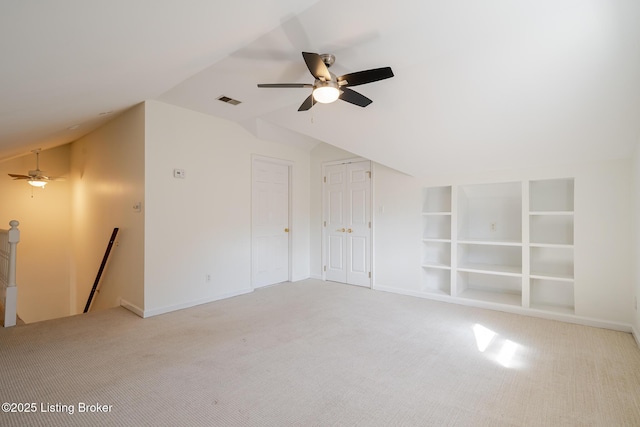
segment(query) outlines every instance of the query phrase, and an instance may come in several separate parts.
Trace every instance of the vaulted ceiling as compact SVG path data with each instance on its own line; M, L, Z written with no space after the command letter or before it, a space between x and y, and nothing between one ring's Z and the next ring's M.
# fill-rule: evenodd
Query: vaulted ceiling
M73 141L104 123L116 114L144 100L154 99L235 121L263 138L276 139L299 135L302 142L323 141L413 175L470 172L629 157L640 136L640 3L632 0L565 0L489 1L459 0L378 2L361 0L284 0L237 2L202 0L114 0L110 1L60 0L53 2L25 0L0 2L0 160ZM364 109L344 102L315 106L308 112L297 111L310 89L260 89L256 83L314 83L302 59L301 51L335 54L336 62L330 71L339 74L390 65L396 77L354 88L374 102ZM217 100L221 94L242 101L237 107Z

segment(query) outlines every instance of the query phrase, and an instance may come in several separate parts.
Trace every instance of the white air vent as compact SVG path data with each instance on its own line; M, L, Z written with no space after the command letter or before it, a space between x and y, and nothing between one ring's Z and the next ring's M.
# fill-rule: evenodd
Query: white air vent
M223 96L218 97L217 99L223 102L233 105L237 105L241 103L241 101L239 101L223 95Z

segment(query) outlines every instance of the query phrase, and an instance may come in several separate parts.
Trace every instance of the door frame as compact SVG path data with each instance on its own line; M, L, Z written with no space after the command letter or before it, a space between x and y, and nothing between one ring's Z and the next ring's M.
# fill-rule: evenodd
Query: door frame
M292 243L292 235L295 231L291 225L292 221L293 184L293 172L294 162L282 159L265 156L256 154L252 154L250 168L250 193L251 197L250 204L251 228L250 265L251 276L250 279L252 290L260 289L255 287L254 270L254 254L253 250L255 242L254 239L255 234L254 229L253 200L254 196L253 189L253 172L254 163L257 161L287 166L288 174L288 206L287 210L289 231L287 236L288 240L287 247L288 245L287 263L288 261L287 281L292 281L292 265L293 258Z
M326 176L326 170L327 166L346 164L361 162L369 162L371 172L370 187L370 201L369 199L371 218L371 225L369 238L370 244L369 250L371 275L368 288L373 289L374 277L375 277L374 266L374 235L373 231L375 226L373 205L374 207L374 178L375 174L373 173L374 165L372 161L368 159L359 157L333 161L323 162L321 166L321 191L322 195L321 212L321 274L321 279L326 282L326 272L324 267L327 263L327 256L326 251L327 247L326 238L326 228L324 225L325 217L326 197L324 177Z

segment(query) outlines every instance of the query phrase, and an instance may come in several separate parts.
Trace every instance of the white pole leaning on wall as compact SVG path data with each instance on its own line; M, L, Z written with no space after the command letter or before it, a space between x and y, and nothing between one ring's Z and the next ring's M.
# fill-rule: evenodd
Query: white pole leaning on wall
M15 326L17 317L17 297L16 274L16 256L17 244L20 240L20 232L18 228L19 223L17 220L13 220L8 223L12 227L8 230L9 252L8 279L5 295L5 313L4 326L7 327Z

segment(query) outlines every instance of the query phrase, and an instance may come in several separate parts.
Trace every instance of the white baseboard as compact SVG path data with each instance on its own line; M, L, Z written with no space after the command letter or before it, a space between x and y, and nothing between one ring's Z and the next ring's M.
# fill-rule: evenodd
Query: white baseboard
M308 278L312 279L323 280L323 279L322 275L312 275Z
M640 346L640 332L634 327L632 327L632 334L637 344L639 348Z
M633 333L633 329L631 325L622 323L567 314L550 312L528 308L507 305L463 298L459 298L443 295L425 293L407 290L380 285L376 285L372 288L375 290L405 295L434 300L443 302L475 307L517 314L533 317L560 321L564 322L619 331ZM640 336L634 334L636 341L640 343Z
M123 299L120 299L120 306L132 312L140 317L144 317L144 310L133 304Z
M249 289L242 290L216 296L187 302L169 306L161 307L153 309L148 310L144 310L142 317L146 318L167 313L208 303L245 294L253 292L253 289L249 288Z

